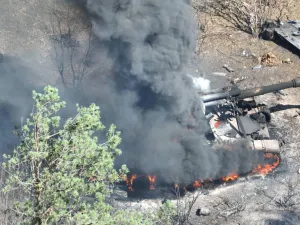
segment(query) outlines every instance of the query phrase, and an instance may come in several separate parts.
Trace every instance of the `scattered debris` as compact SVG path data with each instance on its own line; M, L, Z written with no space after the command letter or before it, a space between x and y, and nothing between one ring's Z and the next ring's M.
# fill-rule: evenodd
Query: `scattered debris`
M224 63L223 68L224 68L229 72L234 72L234 69L225 64Z
M221 72L214 72L213 75L220 76L226 76L228 74Z
M211 215L210 214L211 212L209 208L205 207L201 208L198 208L196 211L196 215L198 216L202 216L200 215L205 216Z
M283 96L284 96L288 95L283 91L285 90L279 90L273 93L277 93Z
M240 83L242 81L248 78L246 77L242 77L240 78L235 78L233 81L234 84Z
M294 36L300 36L300 31L296 31L291 34Z
M247 50L243 50L241 54L242 57L248 57L253 56L253 53Z
M262 64L270 67L275 66L280 64L280 62L275 55L269 52L269 53L264 54L261 58L261 62Z
M286 58L288 59L282 60L282 63L291 64L292 62L290 58Z
M257 65L252 68L254 70L258 70L262 68L262 67L261 63L260 65Z

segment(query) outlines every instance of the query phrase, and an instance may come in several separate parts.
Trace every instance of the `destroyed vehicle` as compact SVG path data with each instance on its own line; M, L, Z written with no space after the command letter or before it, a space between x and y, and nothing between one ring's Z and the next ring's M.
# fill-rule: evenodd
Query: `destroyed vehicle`
M228 142L232 143L242 139L248 142L252 149L276 154L280 152L280 142L277 140L271 140L268 126L271 120L271 114L269 108L264 104L259 104L254 100L254 96L262 95L268 93L277 92L284 89L300 87L300 78L297 78L288 82L281 83L244 90L241 90L235 86L231 87L231 89L221 92L214 92L201 95L201 100L203 104L203 110L211 128L206 137L213 142Z
M297 49L300 50L300 22L296 21L292 21L282 22L278 21L276 22L270 21L266 21L263 27L264 27L262 33L261 32L261 37L266 40L274 40L278 37L283 40L287 42L293 46Z

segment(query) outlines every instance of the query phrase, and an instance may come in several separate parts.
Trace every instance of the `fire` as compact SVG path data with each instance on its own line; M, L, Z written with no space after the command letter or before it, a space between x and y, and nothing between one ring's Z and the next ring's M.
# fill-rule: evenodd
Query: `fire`
M262 175L266 175L276 168L279 164L280 163L280 159L278 155L269 153L266 153L265 156L265 158L269 159L273 159L272 158L276 161L274 163L270 164L259 165L255 167L252 171L252 173L257 173Z
M265 159L269 160L273 163L258 165L253 169L251 174L255 174L253 173L259 174L266 175L272 171L278 166L280 162L280 158L277 154L267 153L265 155ZM157 179L157 175L141 175L137 176L136 174L133 174L127 177L125 175L121 176L125 181L128 187L129 192L130 191L134 191L133 187L133 183L135 179L142 177L146 177L149 181L149 189L151 190L155 190L155 184ZM192 187L196 188L200 188L207 184L215 181L209 177L208 179L204 180L199 179L193 182ZM237 172L233 172L224 177L221 178L220 181L227 182L233 181L238 179L240 177L238 173ZM174 188L177 189L179 188L179 184L174 184Z
M132 191L133 191L133 186L132 188L133 182L137 177L137 176L138 175L134 174L132 175L128 177L127 177L125 181L127 185L129 190Z
M238 179L239 177L239 175L235 172L233 173L232 173L228 175L225 177L224 177L220 179L226 182L232 181Z
M149 175L147 176L150 183L150 190L154 190L155 188L155 184L157 176L151 176Z
M198 181L197 179L193 184L193 187L198 188L202 187L204 182L203 180Z

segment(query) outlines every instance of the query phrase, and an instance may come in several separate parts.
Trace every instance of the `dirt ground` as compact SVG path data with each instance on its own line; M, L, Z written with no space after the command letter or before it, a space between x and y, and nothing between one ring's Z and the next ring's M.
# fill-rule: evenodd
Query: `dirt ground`
M300 190L299 181L299 142L300 118L299 114L300 102L300 89L286 89L285 96L278 94L272 93L257 97L256 100L273 108L271 127L275 136L284 142L281 152L281 166L270 175L257 179L243 179L234 184L223 186L211 191L206 195L200 195L192 210L190 224L256 225L267 225L300 224L299 215L299 194ZM300 76L300 53L283 42L277 43L270 41L265 41L251 36L240 31L217 26L202 35L198 52L200 59L200 67L205 77L215 80L213 73L225 73L228 79L235 80L240 88L248 88L288 81ZM274 66L264 66L260 69L252 69L259 64L261 58L265 53L270 53L275 56ZM207 216L195 216L196 209L206 207L211 210L211 214ZM288 197L291 200L289 206L278 204L278 201L285 201ZM229 72L222 66L225 64L234 69L234 72Z

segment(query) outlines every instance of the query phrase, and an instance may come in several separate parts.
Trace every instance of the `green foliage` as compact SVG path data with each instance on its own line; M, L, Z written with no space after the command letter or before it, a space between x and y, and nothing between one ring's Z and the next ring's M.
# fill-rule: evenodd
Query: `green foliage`
M11 156L5 156L6 162L2 166L8 174L3 192L9 192L17 189L24 194L23 199L16 200L13 207L10 211L18 218L20 224L110 224L141 224L142 215L134 212L115 210L106 202L110 192L109 185L117 181L128 171L125 165L119 171L115 170L114 165L115 156L121 155L121 150L117 148L121 141L120 134L112 124L108 130L106 142L101 144L94 133L106 129L100 120L100 111L98 106L92 104L88 107L81 107L77 105L77 115L73 118L69 118L62 125L60 117L56 114L65 106L65 102L61 101L56 88L46 86L43 93L33 92L34 108L24 126L17 133L21 140L20 145L16 148Z
M172 225L177 214L177 209L176 207L171 201L167 200L157 212L157 220L159 224L170 225Z

